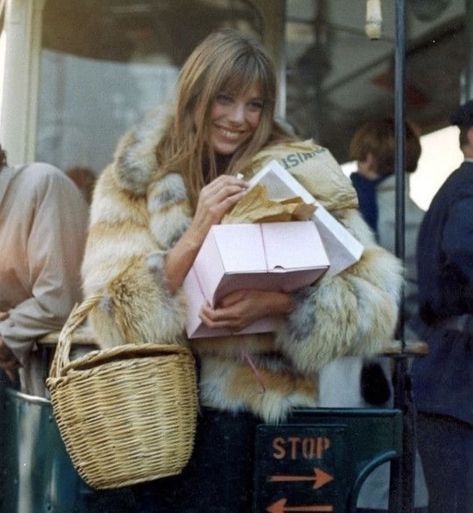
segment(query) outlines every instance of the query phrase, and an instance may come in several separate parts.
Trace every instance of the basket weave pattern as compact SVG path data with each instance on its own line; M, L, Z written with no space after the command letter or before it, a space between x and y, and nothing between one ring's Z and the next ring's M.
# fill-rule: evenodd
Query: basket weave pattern
M96 305L101 297L93 297L74 309L62 330L47 383L58 427L74 466L83 479L92 487L102 489L124 486L180 473L191 457L196 426L197 396L194 360L189 350L180 346L151 344L141 345L129 344L110 349L88 353L85 357L69 362L69 354L73 330L85 319L89 310Z

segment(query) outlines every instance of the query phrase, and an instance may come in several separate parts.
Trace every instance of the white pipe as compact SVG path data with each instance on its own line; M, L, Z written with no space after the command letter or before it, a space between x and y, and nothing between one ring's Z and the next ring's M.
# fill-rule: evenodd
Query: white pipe
M14 165L33 160L35 147L40 52L41 48L41 32L42 10L46 0L6 0L4 29L5 43L5 52L3 82L0 117L0 142L3 148L7 151L9 162Z
M368 37L375 40L381 38L382 25L383 21L382 19L381 4L381 0L367 0L366 18L365 31Z

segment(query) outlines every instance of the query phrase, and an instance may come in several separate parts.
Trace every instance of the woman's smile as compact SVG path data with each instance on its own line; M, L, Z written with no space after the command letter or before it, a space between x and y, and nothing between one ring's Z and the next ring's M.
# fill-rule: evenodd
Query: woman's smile
M224 136L228 138L233 139L238 138L241 134L243 132L239 131L235 131L227 129L224 128L217 125L216 124L217 127Z

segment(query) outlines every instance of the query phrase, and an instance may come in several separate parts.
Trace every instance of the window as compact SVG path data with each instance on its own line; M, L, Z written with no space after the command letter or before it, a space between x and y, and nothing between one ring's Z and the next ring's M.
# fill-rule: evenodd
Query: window
M43 15L41 62L36 158L56 165L64 170L74 166L89 167L97 174L112 159L113 151L120 136L147 112L171 101L179 68L197 43L211 31L222 26L231 26L248 33L262 34L263 28L261 17L251 4L242 0L135 0L47 0Z

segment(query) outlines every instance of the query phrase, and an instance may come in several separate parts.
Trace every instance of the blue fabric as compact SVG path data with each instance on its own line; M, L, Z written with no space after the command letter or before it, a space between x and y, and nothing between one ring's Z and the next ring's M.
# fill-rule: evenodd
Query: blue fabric
M373 231L377 234L378 212L378 208L376 196L376 187L380 180L371 180L364 177L358 172L356 172L351 174L350 178L358 196L359 209L364 219Z
M426 340L429 346L429 352L427 356L415 359L412 365L412 378L414 400L418 411L448 415L459 419L465 422L473 423L473 403L471 396L473 389L473 337L451 330L429 329L420 334L422 339Z
M473 163L464 162L446 181L435 196L425 216L419 232L417 256L420 319L416 319L417 333L429 344L429 355L414 360L412 367L413 396L419 413L417 429L418 447L423 462L429 493L429 513L465 513L473 511L472 485L473 481L473 402L470 397L473 390L473 336L459 331L442 327L440 322L447 317L473 313Z
M427 414L418 414L418 448L424 464L424 468L429 491L429 513L469 513L473 511L473 427L452 418Z
M465 163L450 176L435 196L425 216L419 232L417 256L419 299L419 309L422 319L418 333L429 345L429 355L415 360L412 370L414 397L419 411L450 415L473 424L473 403L470 396L473 389L473 337L458 332L437 327L436 323L449 316L468 314L473 314L473 163Z
M435 196L423 220L419 233L417 252L419 295L420 314L425 323L431 324L443 317L473 312L473 163L464 162L461 167L450 176Z

